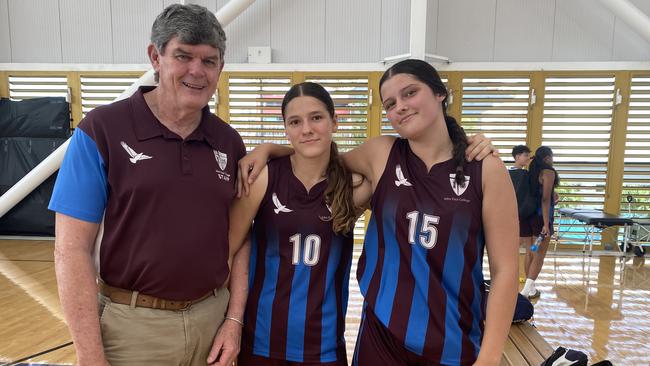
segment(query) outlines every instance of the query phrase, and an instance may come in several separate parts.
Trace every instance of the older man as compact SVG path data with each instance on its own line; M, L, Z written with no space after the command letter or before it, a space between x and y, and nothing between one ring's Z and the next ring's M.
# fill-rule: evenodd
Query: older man
M229 286L231 295L226 285L229 276L228 211L236 191L237 162L246 152L239 134L209 111L207 103L214 94L223 65L226 36L215 16L201 6L174 4L165 9L154 22L148 52L158 83L158 87L141 87L131 98L92 110L75 131L61 168L50 204L56 215L55 265L61 301L81 365L202 365L217 361L221 365L230 364L238 351L246 292L246 260L235 257Z

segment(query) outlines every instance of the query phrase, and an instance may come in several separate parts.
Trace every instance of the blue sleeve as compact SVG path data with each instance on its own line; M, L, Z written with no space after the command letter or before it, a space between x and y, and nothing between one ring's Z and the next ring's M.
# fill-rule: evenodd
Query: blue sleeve
M78 127L73 135L60 168L48 209L85 221L96 223L101 223L107 200L107 175L103 159L94 140Z

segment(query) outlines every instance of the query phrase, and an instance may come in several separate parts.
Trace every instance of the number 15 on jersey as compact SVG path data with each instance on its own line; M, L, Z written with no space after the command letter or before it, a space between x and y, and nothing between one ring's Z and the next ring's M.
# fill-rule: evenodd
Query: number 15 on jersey
M435 247L438 236L438 231L436 225L439 223L440 217L421 213L418 211L413 211L406 214L406 218L409 222L408 238L409 244L416 244L416 241L423 247L427 249L431 249ZM418 221L421 225L418 229ZM417 219L421 217L421 220Z

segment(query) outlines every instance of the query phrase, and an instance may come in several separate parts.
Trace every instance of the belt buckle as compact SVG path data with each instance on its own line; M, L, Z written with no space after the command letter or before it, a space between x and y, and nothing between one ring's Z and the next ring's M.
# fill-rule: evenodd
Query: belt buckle
M186 301L186 305L181 308L180 308L176 311L185 311L190 309L190 308L193 304L193 302L191 301Z

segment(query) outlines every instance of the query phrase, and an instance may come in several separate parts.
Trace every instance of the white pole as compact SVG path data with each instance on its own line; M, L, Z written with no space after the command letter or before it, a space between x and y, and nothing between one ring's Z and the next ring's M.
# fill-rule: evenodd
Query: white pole
M69 139L57 149L49 156L40 163L4 194L0 198L0 218L4 215L54 173L60 166L66 151L69 144ZM221 25L224 28L229 24L240 14L250 6L256 0L232 0L225 5L215 14ZM155 85L153 75L153 70L149 70L121 94L115 101L130 97L141 85Z
M650 42L650 17L638 8L628 0L600 0L602 4L606 6L611 11L619 18L623 20L623 21L640 35L648 42Z
M426 33L427 26L426 22L427 18L427 0L411 0L410 33L410 57L421 60L425 60L426 50Z

